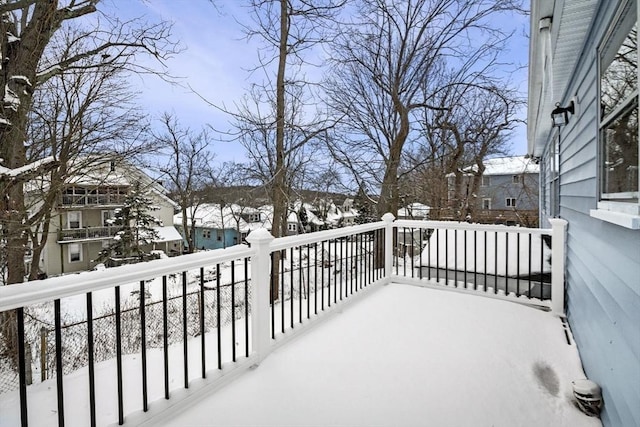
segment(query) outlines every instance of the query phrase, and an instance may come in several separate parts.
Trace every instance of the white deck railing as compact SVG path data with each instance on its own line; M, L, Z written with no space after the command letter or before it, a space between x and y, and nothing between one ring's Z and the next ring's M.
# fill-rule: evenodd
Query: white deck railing
M563 316L564 298L564 269L566 221L553 220L551 230L444 222L397 220L387 213L380 222L303 235L275 239L264 229L256 230L247 237L250 247L240 246L32 282L0 287L0 312L5 322L0 342L0 353L11 354L0 359L0 410L3 414L0 426L27 422L41 412L53 413L60 423L67 417L86 417L86 424L101 424L108 416L101 412L106 400L112 401L118 415L108 423L140 422L168 406L157 399L180 400L193 397L199 389L217 387L266 357L272 350L314 320L356 298L367 289L390 282L410 283L490 296L545 307ZM89 390L85 405L72 404L64 397L77 394L69 389L79 384ZM108 390L103 385L109 376L118 378L116 390ZM57 408L47 408L44 401L57 401ZM88 367L82 377L77 369ZM162 360L152 368L149 361ZM19 339L11 340L12 330Z

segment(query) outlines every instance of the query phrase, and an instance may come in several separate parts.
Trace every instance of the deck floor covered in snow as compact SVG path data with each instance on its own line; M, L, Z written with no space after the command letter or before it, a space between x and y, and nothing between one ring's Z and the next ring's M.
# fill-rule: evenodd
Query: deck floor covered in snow
M153 425L176 426L497 426L600 426L599 420L582 414L573 403L571 381L584 377L576 347L571 339L569 345L562 320L553 314L515 303L471 295L407 285L392 284L373 291L336 315L273 352L258 367L243 374L234 382L187 405L177 406L171 417L153 418Z

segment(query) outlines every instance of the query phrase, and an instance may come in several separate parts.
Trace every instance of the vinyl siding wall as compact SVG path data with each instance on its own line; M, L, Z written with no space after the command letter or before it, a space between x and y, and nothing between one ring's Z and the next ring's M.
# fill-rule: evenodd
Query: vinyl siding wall
M598 197L598 124L597 120L598 94L597 45L607 29L619 1L602 1L599 10L571 84L562 100L565 105L573 95L577 95L579 105L568 126L561 129L560 153L560 216L569 222L567 242L567 311L570 324L579 349L587 377L602 386L605 403L602 419L605 426L640 426L640 230L632 230L590 217L589 211L596 208Z

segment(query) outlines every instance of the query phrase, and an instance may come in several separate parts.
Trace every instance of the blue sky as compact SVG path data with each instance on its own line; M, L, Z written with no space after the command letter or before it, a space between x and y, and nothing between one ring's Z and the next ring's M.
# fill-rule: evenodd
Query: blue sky
M118 16L125 17L145 16L151 21L162 19L174 22L173 33L185 50L166 63L171 74L182 77L182 84L191 86L199 95L193 93L186 87L172 86L158 78L149 76L134 82L134 87L141 92L141 103L152 116L156 117L166 111L175 113L181 123L197 130L208 123L223 131L229 129L228 116L209 105L202 98L214 104L232 107L234 103L239 101L251 84L252 79L259 78L256 74L252 75L248 70L256 64L259 46L254 42L247 41L238 22L247 22L248 13L243 0L216 0L215 5L208 0L106 0L104 4L108 9L116 8ZM516 32L508 51L504 52L505 60L525 65L528 57L528 40L524 34L528 29L528 15L505 18L496 23L503 28L513 28ZM216 154L216 161L244 161L244 150L238 143L214 142L212 149ZM523 124L516 131L511 145L513 154L526 154L526 131ZM526 95L527 70L523 69L512 78L521 89L522 95ZM523 110L520 117L525 118L526 114Z

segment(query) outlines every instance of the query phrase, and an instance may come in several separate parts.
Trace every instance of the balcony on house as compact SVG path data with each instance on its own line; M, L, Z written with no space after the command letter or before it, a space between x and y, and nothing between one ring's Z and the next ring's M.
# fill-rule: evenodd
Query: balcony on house
M66 188L59 201L59 207L68 208L85 208L111 206L119 206L124 203L128 190L128 186L84 186L74 185Z
M113 238L120 229L119 227L110 226L94 227L87 226L89 227L66 229L59 230L58 243L68 243L86 240L101 240L111 238Z
M600 424L576 410L567 397L566 380L580 375L580 364L564 316L564 224L558 219L550 230L446 222L397 220L388 214L381 222L275 239L265 229L255 230L247 239L250 244L178 257L0 288L0 312L18 336L12 346L5 327L0 363L0 425L224 425L232 422L256 425L369 425L373 422L415 426L416 420L432 420L434 425L455 424L467 406L475 420L513 421L510 425L548 425L577 420L591 426Z

